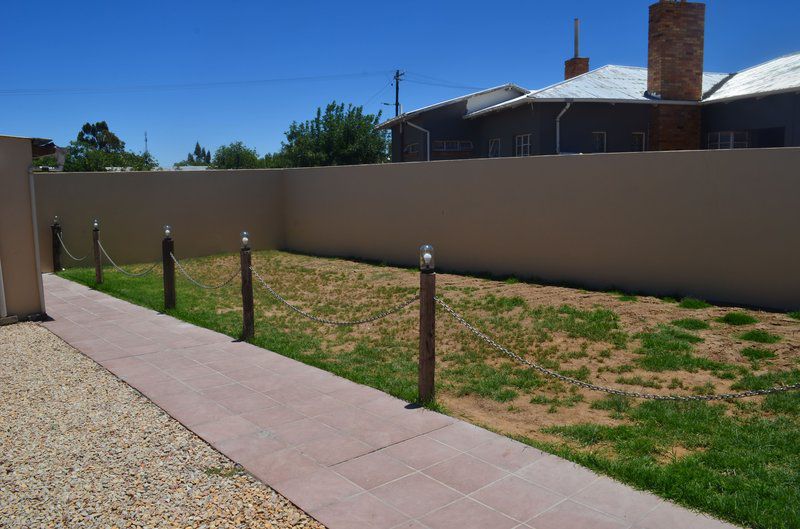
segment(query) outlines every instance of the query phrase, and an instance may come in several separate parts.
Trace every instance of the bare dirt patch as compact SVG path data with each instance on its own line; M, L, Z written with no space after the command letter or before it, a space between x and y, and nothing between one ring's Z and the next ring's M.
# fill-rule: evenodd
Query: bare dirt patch
M727 392L743 372L763 373L796 368L800 359L800 322L780 313L713 306L700 309L683 309L678 303L640 295L633 301L622 301L619 294L518 282L508 282L450 274L437 274L437 292L468 318L501 342L532 360L548 362L563 372L573 373L588 369L587 381L613 387L662 394L672 393ZM540 431L550 426L585 423L620 424L610 411L594 409L590 405L605 395L583 390L572 392L561 383L544 381L541 387L528 389L512 388L517 395L504 401L466 390L449 371L462 365L465 350L478 357L481 362L495 368L513 363L478 341L440 310L437 316L437 347L440 402L452 413L502 432L543 440L553 439ZM413 270L283 253L274 253L256 258L257 265L268 270L279 290L308 309L330 306L337 316L361 316L404 299L418 287L418 274ZM652 371L639 366L641 342L639 335L687 318L704 321L710 328L688 332L702 340L692 344L691 355L730 366L727 374L702 369ZM534 332L540 322L529 310L546 307L556 309L566 306L582 311L608 310L618 317L617 329L628 337L623 347L602 339L596 340L557 329L543 337ZM307 329L331 347L323 349L334 355L339 351L351 350L354 343L390 329L396 340L410 344L411 354L416 343L416 315L413 310L384 322L349 330L344 334L315 326ZM782 337L777 344L750 343L738 337L750 329L761 329ZM740 352L753 345L772 351L776 358L754 364ZM752 325L733 326L716 320L733 311L749 314L758 321ZM555 403L531 403L537 394ZM285 309L274 306L263 310L270 315ZM492 306L480 302L493 298L499 301ZM506 327L508 320L520 325Z

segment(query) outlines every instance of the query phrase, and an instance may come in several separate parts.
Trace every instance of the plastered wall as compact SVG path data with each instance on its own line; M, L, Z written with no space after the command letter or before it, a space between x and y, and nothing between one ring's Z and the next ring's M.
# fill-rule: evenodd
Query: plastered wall
M706 151L532 157L279 170L139 173L41 174L36 180L43 269L49 268L49 224L53 214L62 216L67 244L79 252L89 251L89 219L100 216L105 247L122 263L150 261L158 257L162 223L169 222L175 227L176 253L184 257L237 250L239 230L248 229L257 248L280 248L312 254L361 258L411 266L416 263L416 248L425 241L435 245L438 267L452 271L516 276L604 289L608 288L662 295L691 295L718 302L782 309L800 309L800 247L797 243L800 215L800 148L714 152Z

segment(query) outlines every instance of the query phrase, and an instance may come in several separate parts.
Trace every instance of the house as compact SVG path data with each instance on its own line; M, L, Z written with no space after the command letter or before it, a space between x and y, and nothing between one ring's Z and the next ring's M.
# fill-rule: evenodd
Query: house
M589 58L581 57L578 50L578 28L576 20L575 56L565 62L565 81L537 90L526 90L511 83L425 107L385 121L378 128L392 131L392 161L407 161L556 154L800 146L800 51L732 74L703 71L705 3L662 0L650 6L648 68L612 65L589 70Z

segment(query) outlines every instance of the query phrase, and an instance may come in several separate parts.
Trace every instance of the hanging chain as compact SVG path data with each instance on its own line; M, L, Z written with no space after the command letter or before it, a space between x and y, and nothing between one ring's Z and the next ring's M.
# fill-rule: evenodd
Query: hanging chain
M641 399L667 401L716 401L734 399L785 392L800 389L800 383L757 390L749 390L736 393L701 395L664 395L634 392L596 385L563 375L553 370L531 361L506 348L468 322L450 306L439 298L435 297L435 301L452 317L459 323L465 327L473 334L493 348L522 364L549 377L586 389L622 396Z
M98 239L98 245L101 251L116 270L125 275L129 277L142 277L152 272L156 267L159 263L157 262L142 272L136 273L129 272L123 269L117 265L107 252L100 241Z
M174 255L174 254L170 252L170 256L179 270L186 279L198 287L207 290L213 290L220 289L228 285L240 274L239 270L235 271L231 276L222 283L217 285L207 285L203 284L191 277Z
M57 235L58 239L59 240L62 247L65 251L68 256L75 261L81 261L85 260L88 256L88 255L78 258L76 257L69 251L64 242L60 231L57 231Z
M378 313L367 318L349 321L344 321L332 320L318 317L306 312L289 302L279 294L269 285L265 281L257 271L251 267L251 270L265 289L269 291L272 296L295 312L309 319L319 323L336 326L350 326L364 324L373 322L399 312L410 305L419 300L419 295L413 297L390 309Z

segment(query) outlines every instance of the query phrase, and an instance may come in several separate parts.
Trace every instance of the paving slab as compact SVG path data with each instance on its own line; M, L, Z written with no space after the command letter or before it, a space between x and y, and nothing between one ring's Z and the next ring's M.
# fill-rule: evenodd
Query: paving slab
M136 389L221 452L331 529L512 529L601 529L734 528L730 524L686 510L651 494L641 492L562 459L459 420L416 407L378 391L271 352L109 296L47 273L44 282L49 320L44 326Z

